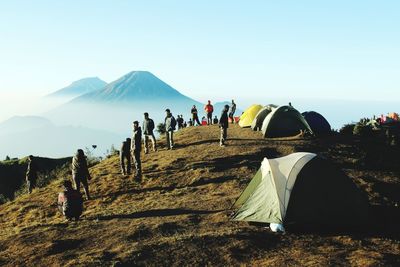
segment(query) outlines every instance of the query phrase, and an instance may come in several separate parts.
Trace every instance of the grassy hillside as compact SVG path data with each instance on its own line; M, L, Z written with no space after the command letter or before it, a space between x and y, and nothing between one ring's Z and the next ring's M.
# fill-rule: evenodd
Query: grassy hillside
M90 183L93 199L85 202L85 210L82 220L77 223L66 223L54 206L61 183L61 179L55 181L46 187L35 191L30 196L24 195L0 207L0 264L8 266L39 266L52 265L75 266L115 266L148 265L154 266L211 265L298 266L302 265L315 266L343 265L362 266L395 266L400 264L399 224L400 220L398 211L400 178L397 159L388 162L388 167L372 163L375 156L385 157L386 149L381 149L381 144L369 145L352 137L335 136L312 140L264 140L259 133L237 127L230 127L228 147L222 148L218 146L219 131L217 126L187 128L176 134L176 151L165 150L162 139L160 152L143 155L144 182L140 185L120 175L118 157L112 157L89 169L93 177ZM258 169L263 157L278 157L299 151L315 152L330 159L346 172L368 196L376 219L371 219L369 228L346 233L340 232L309 232L289 231L283 235L272 233L259 225L229 221L230 207ZM371 145L375 149L370 152Z
M19 194L26 191L25 184L25 175L28 163L27 161L27 157L21 159L10 160L4 161L0 161L0 204L5 201L12 200L16 193ZM70 168L69 164L71 163L71 157L56 159L45 158L41 157L37 157L36 160L39 169L38 186L42 186L47 185L50 181L58 176L62 173L67 172Z

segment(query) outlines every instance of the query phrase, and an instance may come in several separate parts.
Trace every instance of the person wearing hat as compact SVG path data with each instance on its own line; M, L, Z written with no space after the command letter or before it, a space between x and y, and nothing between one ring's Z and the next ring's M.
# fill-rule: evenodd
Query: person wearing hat
M132 156L136 170L134 178L135 179L140 182L142 178L141 160L140 158L142 143L142 131L138 121L134 121L133 124L133 133L131 141L131 150Z
M207 125L211 125L212 123L213 106L214 105L212 105L210 100L208 100L208 104L206 105L205 105L204 109L207 115Z
M170 109L166 109L165 112L166 112L165 123L165 129L167 145L167 149L171 149L172 150L174 145L173 134L176 127L176 121L174 117L170 111Z
M153 151L155 152L157 151L156 144L156 140L153 132L155 127L154 121L150 118L149 119L149 115L146 111L144 114L144 120L142 126L144 138L144 151L146 155L148 152L148 147L149 139L150 139L152 143Z

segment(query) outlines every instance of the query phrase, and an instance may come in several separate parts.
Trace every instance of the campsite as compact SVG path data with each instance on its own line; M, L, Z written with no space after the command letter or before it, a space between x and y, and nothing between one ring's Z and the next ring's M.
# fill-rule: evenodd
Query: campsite
M398 148L387 147L372 139L342 134L333 134L327 137L313 138L272 139L264 138L261 133L235 125L229 127L228 146L222 149L218 146L218 126L184 128L176 134L176 148L174 152L162 149L143 161L144 179L143 184L139 185L120 175L118 156L112 156L90 169L92 176L93 200L87 202L82 219L77 223L66 223L54 206L55 197L60 188L61 179L57 179L49 185L1 206L0 263L6 266L26 265L31 266L59 264L69 266L117 266L204 265L221 266L225 265L316 266L395 266L399 264L399 175ZM362 227L339 228L340 223L346 225L347 219L343 213L341 218L336 217L335 202L323 210L332 220L329 228L323 228L288 225L285 234L271 232L267 224L232 220L232 215L239 210L232 207L260 168L265 159L277 159L298 152L308 152L314 158L328 163L321 168L307 168L302 176L329 171L326 166L335 170L326 176L342 175L343 180L335 186L334 180L330 182L340 200L348 185L366 198L370 206L370 214L367 221L363 221ZM306 215L304 208L294 203L292 217ZM386 161L385 165L377 163L377 158ZM358 207L351 203L350 212ZM324 186L314 180L315 186ZM166 143L162 137L160 147ZM328 192L321 187L321 193ZM322 163L314 161L318 167Z
M327 266L382 267L400 267L400 33L400 0L368 1L267 1L263 0L243 1L219 0L188 1L170 0L154 1L2 0L0 7L0 267L30 267L205 266L323 267Z

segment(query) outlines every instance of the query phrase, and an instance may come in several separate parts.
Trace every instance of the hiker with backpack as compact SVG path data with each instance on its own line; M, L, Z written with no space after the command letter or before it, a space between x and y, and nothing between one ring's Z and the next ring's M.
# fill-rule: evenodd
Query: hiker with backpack
M198 113L197 109L195 105L194 104L191 110L192 117L193 123L193 127L196 121L197 125L197 126L201 125L201 124L198 117Z
M225 105L223 110L222 111L221 116L219 120L220 132L220 146L223 147L225 146L225 142L227 138L227 130L229 126L228 119L228 117L229 105Z
M80 185L82 182L84 189L84 190L87 200L91 199L90 198L88 181L90 181L91 177L88 168L86 157L82 149L78 149L72 160L72 177L75 184L75 188L79 193L80 191Z
M130 175L131 173L131 152L130 154L131 139L127 137L125 141L123 141L120 151L120 163L121 171L122 175ZM126 168L125 165L125 160L126 162Z
M176 121L174 117L170 111L170 109L166 109L165 126L165 130L167 145L167 149L168 149L172 150L174 145L173 134L176 127Z
M214 105L212 105L210 100L208 100L208 104L206 105L205 105L204 109L207 115L207 125L211 125L212 123L213 106Z
M153 151L155 152L157 151L156 144L156 139L153 131L154 131L155 126L154 122L150 117L149 119L149 115L146 111L144 114L144 120L142 125L144 137L144 150L145 154L148 154L148 148L149 138L152 142Z
M142 131L138 121L134 121L133 124L133 132L131 144L131 149L132 157L134 161L136 171L135 174L134 179L135 179L139 182L141 181L142 177L141 160L140 155L141 157L142 137Z
M36 186L36 184L38 177L38 173L37 175L38 170L36 162L36 160L33 155L29 155L28 158L28 164L26 174L26 179L28 190L29 195Z
M71 181L67 180L63 182L63 192L58 193L58 208L61 213L68 219L66 220L72 220L73 218L78 221L83 211L83 201L82 196L79 191L73 189Z

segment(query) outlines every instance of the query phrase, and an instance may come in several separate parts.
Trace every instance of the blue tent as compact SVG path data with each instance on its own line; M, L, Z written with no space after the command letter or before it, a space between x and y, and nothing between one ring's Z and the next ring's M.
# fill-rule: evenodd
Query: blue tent
M319 135L329 134L331 131L331 127L328 121L320 114L314 111L310 111L306 112L303 112L302 115L305 119L311 128L314 134L318 136Z

